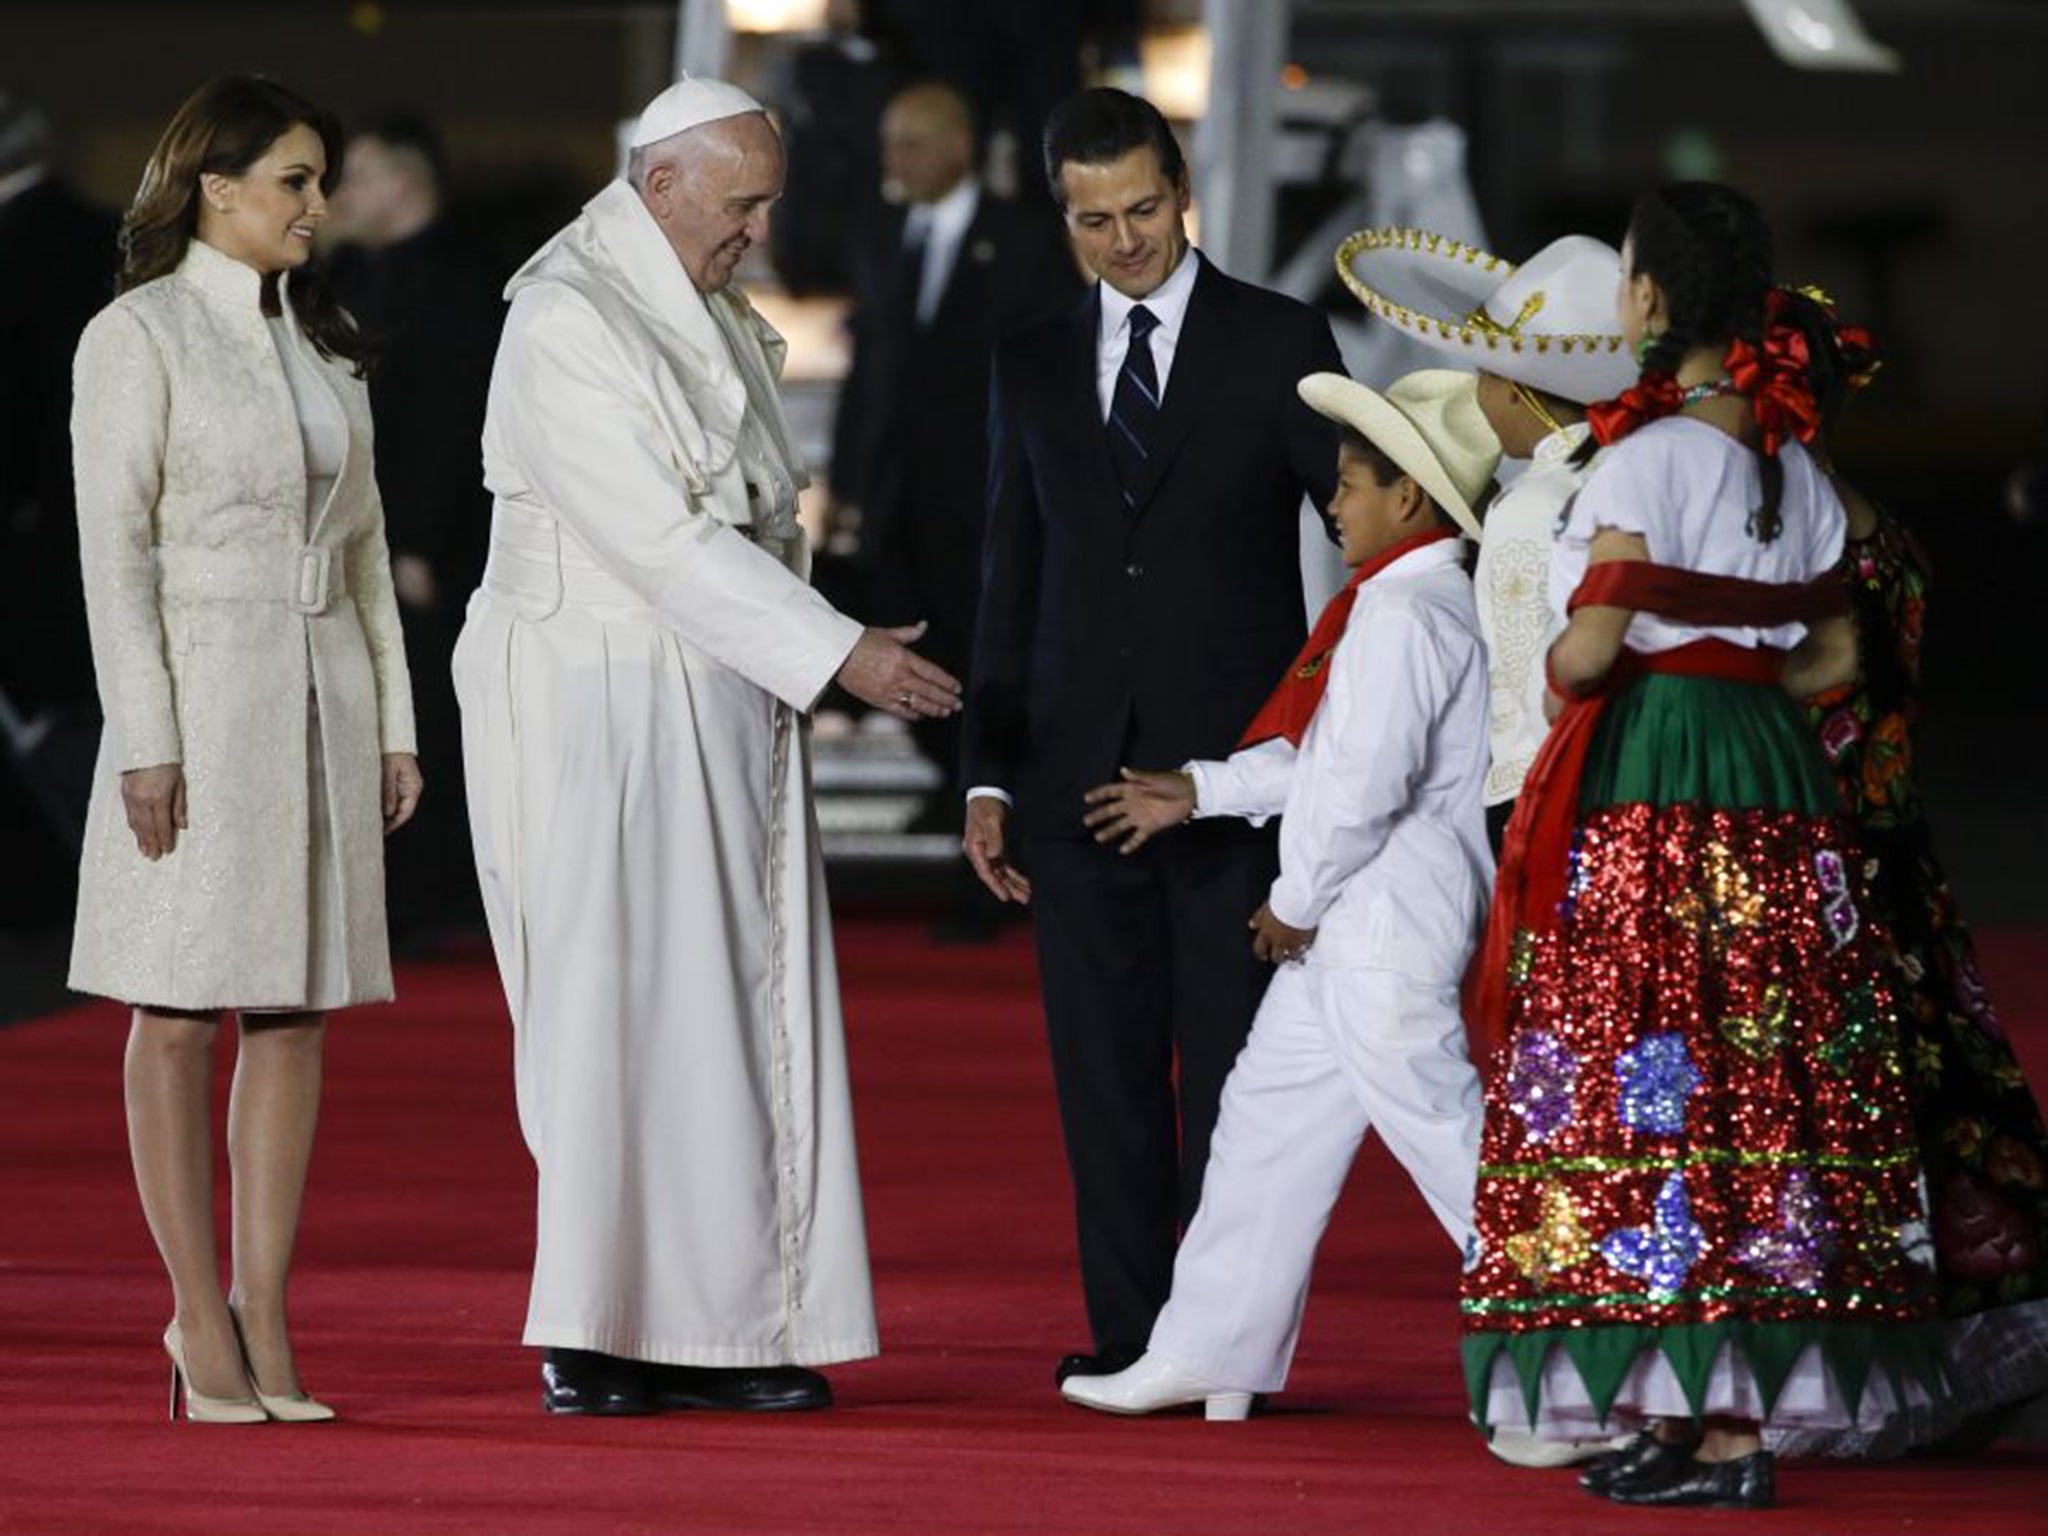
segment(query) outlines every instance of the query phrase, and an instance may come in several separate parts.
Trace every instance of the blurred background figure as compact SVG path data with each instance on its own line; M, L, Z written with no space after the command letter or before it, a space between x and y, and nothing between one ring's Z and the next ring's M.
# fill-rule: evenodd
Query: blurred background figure
M966 99L951 85L924 81L892 98L880 123L884 210L855 250L852 371L839 397L830 479L842 526L857 520L869 611L878 623L929 622L926 652L943 667L964 676L978 601L989 374L995 344L1021 324L1079 292L1080 276L1053 210L1041 200L1027 203L997 198L976 177L976 128ZM958 832L962 811L958 719L919 721L912 736L942 777L914 830ZM985 936L996 926L996 905L962 867L939 936L964 940Z
M869 15L874 6L861 0L830 0L824 29L792 47L772 96L788 154L787 182L771 228L770 248L777 276L793 295L846 292L852 280L852 247L846 232L867 228L881 212L880 120L886 104L909 77L901 52Z
M1050 191L1038 169L1039 142L1050 111L1084 84L1084 61L1102 70L1135 66L1142 8L1137 0L979 0L968 6L953 0L868 0L872 26L900 50L917 73L947 80L978 106L983 167L997 190L1031 204L1051 205Z
M97 737L98 718L80 577L68 430L72 355L85 324L112 296L117 257L115 216L81 198L56 171L49 119L35 104L0 86L0 611L7 619L0 627L0 846L6 847L9 878L0 885L0 926L25 927L61 919L69 908Z
M333 205L331 278L337 294L379 351L370 378L378 479L384 501L393 570L412 666L422 755L438 765L437 794L421 810L412 838L392 846L389 890L394 938L402 949L419 950L452 930L480 926L481 914L460 781L460 726L449 668L467 597L480 581L488 539L490 499L482 484L479 442L491 367L502 319L505 271L490 247L447 213L446 158L437 131L418 117L393 114L353 135Z

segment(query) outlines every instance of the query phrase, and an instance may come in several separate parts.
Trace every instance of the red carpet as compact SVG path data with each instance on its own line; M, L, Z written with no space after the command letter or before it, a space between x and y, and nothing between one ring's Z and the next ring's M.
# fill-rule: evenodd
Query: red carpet
M332 1033L327 1105L294 1293L301 1364L310 1385L347 1415L339 1425L244 1429L166 1424L159 1334L170 1304L129 1181L122 1136L119 1014L99 1007L0 1032L0 1531L80 1533L640 1533L1230 1533L1579 1533L1772 1529L1818 1535L2041 1532L2048 1470L2014 1446L1957 1463L1781 1469L1782 1510L1770 1516L1635 1513L1590 1500L1566 1476L1499 1466L1462 1424L1452 1304L1456 1263L1418 1198L1376 1147L1366 1153L1325 1248L1295 1382L1272 1413L1241 1426L1105 1419L1062 1406L1049 1384L1056 1355L1084 1342L1061 1162L1026 943L1017 937L994 953L927 950L911 925L852 919L839 928L885 1356L835 1372L839 1409L783 1420L685 1414L640 1421L548 1421L537 1409L535 1359L517 1347L530 1238L530 1171L510 1107L509 1040L495 981L482 960L406 971L401 1005L344 1016ZM2048 970L2037 934L1989 937L1990 976L2037 1084L2048 1079Z

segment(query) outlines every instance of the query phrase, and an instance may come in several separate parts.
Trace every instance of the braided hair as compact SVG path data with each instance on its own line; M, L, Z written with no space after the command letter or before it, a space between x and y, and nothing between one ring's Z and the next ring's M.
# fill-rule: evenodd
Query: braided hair
M1719 349L1737 340L1761 343L1772 286L1773 239L1755 201L1730 187L1710 182L1680 182L1646 192L1635 203L1628 228L1632 273L1652 277L1663 294L1669 327L1649 345L1642 359L1643 377L1674 376L1688 353L1703 346ZM1783 468L1774 454L1759 453L1761 503L1750 516L1749 529L1762 542L1772 542L1782 530ZM1588 458L1596 448L1590 440L1583 451Z

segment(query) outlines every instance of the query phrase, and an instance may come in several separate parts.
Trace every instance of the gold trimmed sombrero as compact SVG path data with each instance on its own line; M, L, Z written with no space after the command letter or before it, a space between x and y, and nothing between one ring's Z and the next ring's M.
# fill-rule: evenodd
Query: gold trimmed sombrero
M1578 235L1563 237L1519 265L1458 240L1410 228L1389 227L1360 230L1341 243L1334 261L1341 279L1373 316L1459 364L1583 404L1614 397L1635 381L1639 369L1621 334L1615 306L1621 267L1618 255L1601 241Z

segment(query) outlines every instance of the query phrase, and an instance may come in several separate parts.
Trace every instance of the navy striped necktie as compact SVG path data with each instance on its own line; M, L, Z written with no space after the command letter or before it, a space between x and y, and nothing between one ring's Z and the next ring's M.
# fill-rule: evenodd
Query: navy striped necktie
M1135 509L1153 444L1161 397L1149 336L1159 323L1157 316L1140 303L1128 312L1129 343L1112 395L1108 432L1111 455L1127 510Z

